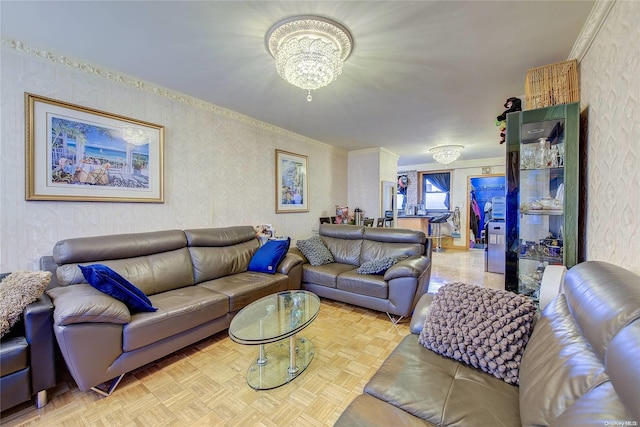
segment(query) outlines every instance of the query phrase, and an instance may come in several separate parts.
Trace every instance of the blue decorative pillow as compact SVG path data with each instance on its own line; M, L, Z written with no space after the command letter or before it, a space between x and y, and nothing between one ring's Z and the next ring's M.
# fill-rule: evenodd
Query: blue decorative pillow
M290 245L290 237L285 240L269 240L262 246L258 250L253 256L249 264L248 269L250 271L274 274L276 271L278 266L288 252Z
M151 302L141 290L124 278L107 266L100 264L93 264L88 266L78 266L89 284L100 291L124 303L129 309L131 313L142 312L152 312L158 309L153 307Z

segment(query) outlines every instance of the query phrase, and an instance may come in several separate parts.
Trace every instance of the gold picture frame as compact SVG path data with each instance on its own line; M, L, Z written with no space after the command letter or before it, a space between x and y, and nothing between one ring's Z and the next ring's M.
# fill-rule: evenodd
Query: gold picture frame
M146 122L25 92L25 122L26 200L56 201L130 202L164 203L163 166L164 126Z
M284 213L309 212L308 170L307 156L276 149L276 213Z

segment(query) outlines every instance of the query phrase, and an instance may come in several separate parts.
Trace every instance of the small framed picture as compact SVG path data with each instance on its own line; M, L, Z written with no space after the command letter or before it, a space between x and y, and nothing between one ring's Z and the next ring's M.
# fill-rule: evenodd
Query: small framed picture
M297 154L280 150L276 150L276 213L284 213L307 212L309 211L308 177L307 156Z

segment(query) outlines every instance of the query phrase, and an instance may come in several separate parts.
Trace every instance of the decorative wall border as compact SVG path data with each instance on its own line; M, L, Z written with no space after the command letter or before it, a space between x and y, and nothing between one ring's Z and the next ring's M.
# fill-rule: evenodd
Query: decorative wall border
M599 31L616 1L617 0L597 0L592 9L580 33L577 38L567 59L577 59L579 64L588 51L593 41L596 37Z
M18 40L3 37L0 43L19 52L60 65L100 77L115 83L156 95L205 111L254 126L273 133L293 138L305 142L320 145L335 151L347 151L320 141L309 138L291 131L287 130L216 105L169 89L158 86L137 78L96 66L87 62L47 50L39 49L28 45Z

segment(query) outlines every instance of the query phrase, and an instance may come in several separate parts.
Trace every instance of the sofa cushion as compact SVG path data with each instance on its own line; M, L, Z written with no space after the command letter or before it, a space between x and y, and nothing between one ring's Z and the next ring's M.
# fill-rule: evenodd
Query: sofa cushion
M321 236L321 238L331 253L336 263L349 264L356 266L360 266L360 255L363 242L361 239L356 240L327 236ZM342 226L345 227L352 227L350 226Z
M384 299L388 298L389 291L387 282L383 278L381 275L363 275L357 272L357 270L350 270L339 275L336 280L336 288L347 292Z
M156 311L151 302L143 292L138 288L109 267L101 264L93 264L86 266L78 266L89 284L104 293L124 303L129 309L131 313Z
M403 255L407 256L424 255L425 247L423 243L397 242L384 242L364 240L362 244L362 249L359 262L362 264L379 259Z
M42 295L51 278L51 273L42 271L33 272L27 271L16 271L6 276L0 283L0 337L4 336L10 329L19 320L24 309L27 305L37 300L40 295Z
M340 416L334 426L337 427L348 426L387 427L391 426L416 427L435 426L434 424L428 423L388 403L367 394L361 394L355 398Z
M297 247L307 259L311 265L316 266L327 264L334 262L334 258L329 250L322 240L319 237L315 236L304 240L299 240L295 243Z
M337 277L341 274L345 272L354 270L354 266L349 264L334 263L332 263L319 266L313 266L309 264L303 264L303 270L302 281L332 288L336 288L337 284Z
M211 290L225 295L229 300L229 311L231 312L239 310L252 302L270 294L287 290L288 284L288 276L278 273L274 275L254 272L246 272L201 283L197 286Z
M508 291L487 288L461 283L453 283L441 287L436 294L420 335L420 341L425 347L443 355L476 367L510 384L519 384L519 366L523 351L533 327L535 307L529 298Z
M520 370L521 416L523 425L549 425L566 410L590 390L608 380L604 365L573 319L564 295L559 295L544 308L541 318L537 320L535 328L523 356Z
M140 313L132 315L130 323L125 326L123 332L123 351L131 351L183 332L217 318L225 315L228 311L229 301L226 295L218 293L196 286L188 286L182 288L168 291L151 296L150 298L157 311L152 313Z
M28 367L28 352L29 344L24 336L16 336L18 337L5 338L2 342L0 349L0 378L19 371Z
M268 240L264 245L259 248L253 256L249 264L248 270L251 271L273 274L277 271L277 267L286 255L290 245L290 238L283 240Z
M417 335L409 334L394 350L381 366L364 388L364 392L408 412L417 417L439 426L521 426L519 414L519 394L518 387L506 383L479 370L435 353L425 348L419 343Z

